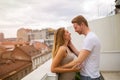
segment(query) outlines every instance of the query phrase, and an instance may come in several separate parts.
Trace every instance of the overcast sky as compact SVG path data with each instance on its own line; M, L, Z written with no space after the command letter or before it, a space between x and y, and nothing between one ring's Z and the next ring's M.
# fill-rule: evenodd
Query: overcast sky
M86 17L88 21L96 19L99 17L103 17L108 15L114 8L115 3L114 1L116 0L0 0L0 32L3 32L5 35L5 37L16 37L16 33L17 29L21 28L21 27L33 29L41 29L49 27L53 28L57 28L63 26L61 27L66 27L71 26L71 19L76 16L78 15L82 15Z

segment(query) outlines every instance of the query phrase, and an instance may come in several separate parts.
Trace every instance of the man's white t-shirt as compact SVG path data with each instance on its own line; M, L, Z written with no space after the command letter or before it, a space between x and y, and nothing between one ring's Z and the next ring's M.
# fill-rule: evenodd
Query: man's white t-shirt
M99 67L100 53L100 49L101 47L100 42L96 35L92 32L89 32L86 36L83 43L82 49L90 51L90 53L88 57L87 57L85 61L83 61L82 66L80 72L80 74L84 76L88 76L92 78L98 78L100 75L99 71Z

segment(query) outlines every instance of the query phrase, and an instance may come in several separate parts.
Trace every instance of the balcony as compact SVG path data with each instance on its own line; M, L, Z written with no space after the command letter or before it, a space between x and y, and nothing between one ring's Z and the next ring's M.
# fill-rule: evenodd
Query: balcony
M90 26L92 26L91 28L98 36L101 40L102 48L102 50L100 56L100 72L101 70L103 77L104 75L105 80L120 80L120 35L119 37L120 31L120 14L112 16L111 16L101 19L90 22L89 21ZM42 65L36 69L31 73L22 79L23 80L58 80L58 75L54 73L51 73L50 68L51 62L52 60L51 59L49 60ZM75 45L78 48L76 49L80 49L81 46L81 41L83 37L79 37L79 35L78 35L72 30L75 30L71 27L68 28L68 29L71 33L72 38L73 38L72 40ZM78 44L79 42L80 44ZM77 35L74 35L75 34Z
M56 73L52 73L50 70L51 61L53 61L51 59L49 60L39 67L32 72L28 75L23 78L22 80L58 80L58 75ZM105 80L119 80L120 78L120 71L102 71L102 75L104 76Z

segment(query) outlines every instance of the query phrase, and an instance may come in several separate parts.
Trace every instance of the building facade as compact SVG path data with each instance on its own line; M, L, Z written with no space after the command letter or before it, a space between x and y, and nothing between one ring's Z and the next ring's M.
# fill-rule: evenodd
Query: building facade
M0 41L1 43L4 39L4 34L2 33L0 33Z
M45 40L46 39L53 39L54 35L54 31L56 30L50 28L39 30L33 30L21 28L21 30L20 28L17 32L17 40L20 41L29 41L41 39Z
M33 30L29 29L20 28L17 32L17 41L27 41L25 42L29 41L29 33Z

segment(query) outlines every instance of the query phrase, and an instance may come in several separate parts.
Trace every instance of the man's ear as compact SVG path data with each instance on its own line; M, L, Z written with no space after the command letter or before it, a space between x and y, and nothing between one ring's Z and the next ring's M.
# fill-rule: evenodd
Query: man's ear
M82 21L81 26L85 25Z

